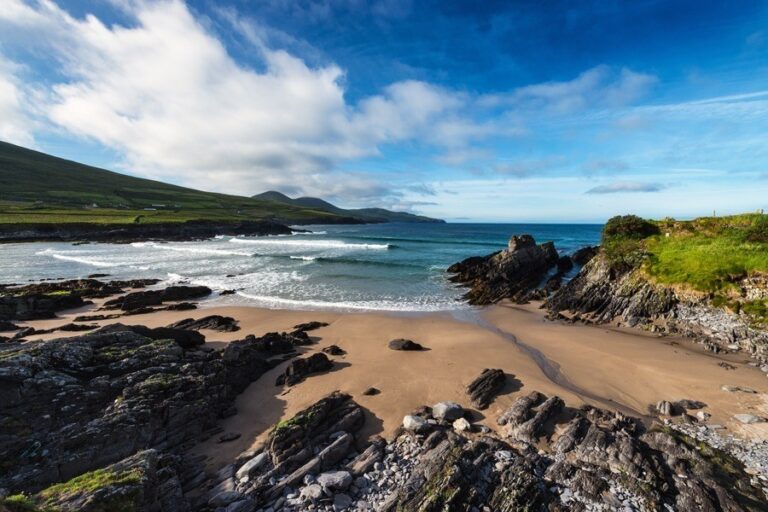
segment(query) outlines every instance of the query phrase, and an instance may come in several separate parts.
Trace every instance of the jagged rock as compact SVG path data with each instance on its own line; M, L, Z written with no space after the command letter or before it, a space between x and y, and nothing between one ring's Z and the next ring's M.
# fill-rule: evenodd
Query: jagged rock
M104 307L108 309L120 309L124 311L129 311L136 310L152 306L156 306L168 301L181 301L205 297L213 293L210 288L203 286L171 286L163 290L154 290L134 292L109 300L104 303Z
M253 338L229 343L224 350L187 351L168 338L153 339L136 332L132 326L110 326L96 332L75 337L28 343L6 349L0 358L0 417L13 420L0 422L0 460L12 464L12 471L0 471L0 487L15 491L36 491L51 483L65 481L82 473L114 463L142 449L152 448L172 452L187 446L215 428L222 414L249 383L274 366L274 356L290 353L294 348L288 340L281 344Z
M277 378L276 385L285 385L292 386L304 380L308 375L330 370L333 366L333 362L322 352L313 354L309 357L295 360L291 362L282 375Z
M439 421L452 422L457 419L462 417L464 414L464 409L459 403L444 401L446 402L439 402L432 407L432 416Z
M657 403L655 408L659 414L667 416L672 416L675 411L673 404L666 400L662 400Z
M226 507L225 512L254 512L256 509L256 504L251 500L247 499L238 501L232 503Z
M390 349L394 350L405 351L419 351L424 350L424 347L418 343L405 339L396 339L390 341L388 345Z
M336 345L330 345L330 346L323 348L322 351L323 352L330 355L336 356L340 356L346 354L346 351L345 351Z
M504 372L499 369L484 369L481 373L467 388L467 392L473 405L479 409L485 409L488 407L498 391L502 388L506 380Z
M318 329L324 327L328 326L329 324L325 322L314 321L310 321L310 322L298 324L294 326L295 331L309 331Z
M723 391L730 392L742 392L746 393L753 394L757 393L757 391L751 388L738 386L724 385L720 387Z
M87 322L98 321L117 318L121 316L120 314L106 314L108 315L100 314L94 315L83 315L75 317L73 321L76 322Z
M67 323L55 329L59 331L70 332L76 332L92 330L99 328L99 324L85 324Z
M472 257L450 266L447 271L454 275L450 280L467 285L470 289L465 296L470 304L482 305L495 303L506 298L518 301L526 300L529 293L539 286L549 270L556 266L559 257L553 243L547 242L538 246L531 235L521 235L520 237L514 236L510 239L507 250L498 252L482 257Z
M198 332L171 328L166 327L150 328L140 325L126 325L119 323L115 323L103 327L96 332L101 333L109 333L129 331L133 332L154 340L167 339L173 340L181 347L187 349L191 349L205 344L205 337Z
M529 419L532 414L532 408L538 405L545 400L545 396L537 391L533 391L526 396L518 398L509 409L500 415L497 419L497 424L502 426L507 424L516 425Z
M507 437L527 442L532 444L545 434L544 428L547 423L561 413L564 407L564 402L558 397L554 396L545 400L532 415L533 416L523 422L514 423L510 422L508 417L505 433Z
M596 246L585 246L575 251L571 256L572 261L578 265L582 266L589 262L594 256L596 256L600 248Z
M193 310L197 309L197 305L195 303L185 302L180 302L178 303L170 304L163 309L170 311L184 311Z
M224 491L217 494L208 501L209 505L216 507L225 507L232 503L242 500L244 497L242 494L236 491Z
M239 330L238 321L231 317L227 317L219 315L210 315L196 320L192 318L182 320L169 325L168 328L191 330L209 329L224 332L234 332Z

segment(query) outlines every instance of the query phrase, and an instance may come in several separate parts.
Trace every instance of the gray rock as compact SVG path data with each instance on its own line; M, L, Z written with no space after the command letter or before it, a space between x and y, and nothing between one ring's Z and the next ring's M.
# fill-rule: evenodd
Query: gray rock
M346 494L341 493L335 495L334 498L333 505L334 511L338 512L348 509L352 504L352 499Z
M766 421L766 419L752 414L736 414L732 417L738 421L743 424L750 424L761 423Z
M432 416L436 419L442 421L451 422L463 416L464 410L460 404L453 402L446 401L444 402L439 402L432 407Z
M425 419L417 416L411 415L406 415L403 420L403 427L407 430L417 433L423 433L429 430L430 426Z
M255 504L252 500L248 499L234 502L228 505L225 512L253 512L257 509Z
M242 478L249 477L255 472L261 468L268 460L268 453L261 453L248 461L242 466L238 470L235 475L238 480L241 480Z
M331 494L337 491L344 491L351 485L353 478L349 472L345 471L330 471L318 475L316 480L326 493Z

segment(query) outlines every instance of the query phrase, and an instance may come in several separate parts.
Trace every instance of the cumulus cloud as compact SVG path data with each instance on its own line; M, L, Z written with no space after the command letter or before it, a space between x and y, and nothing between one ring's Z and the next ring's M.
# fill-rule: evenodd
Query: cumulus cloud
M617 182L611 184L598 186L590 189L585 193L590 194L603 194L626 193L645 193L656 192L666 189L666 185L659 183L627 182Z
M78 20L50 1L31 6L12 0L0 17L6 26L29 33L45 31L45 50L51 53L66 79L52 87L46 111L50 121L74 134L98 141L125 156L125 167L156 178L174 177L191 186L241 193L286 185L302 187L304 192L333 196L381 194L382 189L374 180L353 179L333 171L340 162L378 154L380 145L434 134L433 142L457 144L484 131L470 123L456 124L464 99L458 94L418 81L399 82L353 106L344 101L343 70L332 64L314 67L286 51L270 49L264 42L257 47L264 68L256 70L235 62L219 39L197 20L182 1L130 2L126 8L136 20L131 26L108 26L92 15Z
M31 145L33 141L33 124L26 112L25 104L27 100L20 82L17 76L18 67L8 61L0 53L0 140L6 141L22 145Z

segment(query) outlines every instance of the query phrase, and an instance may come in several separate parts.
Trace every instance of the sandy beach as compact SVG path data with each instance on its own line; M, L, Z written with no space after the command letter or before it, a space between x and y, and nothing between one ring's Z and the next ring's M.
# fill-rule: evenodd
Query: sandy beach
M485 368L502 368L508 376L507 385L487 410L475 413L478 421L494 429L495 419L520 394L534 390L561 396L569 406L578 407L585 403L638 416L648 416L648 406L662 400L693 399L708 404L704 410L713 416L708 423L723 425L730 434L751 438L768 438L767 424L741 425L731 418L738 413L768 414L768 379L741 354L715 355L688 340L659 336L632 330L569 324L547 320L536 304L521 306L503 303L497 306L456 313L422 314L417 315L315 311L272 310L249 307L202 308L192 311L152 313L96 322L102 325L117 322L158 327L183 319L216 314L237 318L241 329L231 334L204 330L208 346L219 347L250 334L258 336L268 332L292 330L295 324L314 320L328 322L328 326L309 332L318 343L301 350L307 354L336 343L347 355L334 357L334 370L313 376L292 387L275 386L275 380L287 363L278 366L250 386L236 400L238 414L223 421L223 430L242 434L234 443L217 444L212 440L202 443L196 450L207 455L212 468L261 443L275 423L291 416L336 389L349 393L368 412L364 436L391 436L407 413L420 406L448 400L470 406L464 387ZM429 349L422 352L401 352L388 349L387 342L400 337L415 340ZM68 322L84 310L62 313L58 319L26 323L37 328L51 328ZM723 384L757 389L757 394L727 392L720 389ZM372 386L382 393L366 397L362 391ZM67 333L52 333L34 338L60 337Z

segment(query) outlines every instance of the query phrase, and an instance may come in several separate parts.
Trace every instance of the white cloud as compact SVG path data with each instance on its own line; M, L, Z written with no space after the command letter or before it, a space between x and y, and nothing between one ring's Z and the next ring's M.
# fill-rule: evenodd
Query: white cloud
M342 196L346 188L349 194L364 195L363 187L380 194L379 185L370 179L362 182L334 172L340 162L377 154L381 145L409 139L421 139L460 144L486 130L456 116L465 101L462 95L418 81L399 82L353 106L344 100L343 71L333 64L313 67L286 51L270 49L263 41L257 46L264 69L254 70L235 61L220 41L179 1L131 2L122 6L133 13L136 23L130 26L108 26L92 16L77 20L50 1L33 7L11 0L8 9L0 15L7 27L39 36L43 49L52 54L66 79L52 87L46 111L51 121L70 132L97 141L120 152L131 170L157 178L174 177L191 186L242 193L286 185L302 187L305 193Z
M590 194L603 194L626 193L641 193L658 192L667 188L665 184L657 183L629 182L617 182L612 184L597 186L590 189L585 193Z
M17 76L18 67L7 61L0 53L0 140L22 145L33 145L33 124L26 112L25 104L27 101L21 83Z

